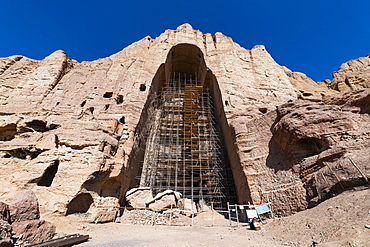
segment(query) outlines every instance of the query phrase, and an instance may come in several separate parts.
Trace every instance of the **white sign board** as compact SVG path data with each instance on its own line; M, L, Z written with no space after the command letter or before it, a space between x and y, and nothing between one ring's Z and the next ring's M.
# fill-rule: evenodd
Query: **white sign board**
M248 219L258 218L258 215L256 210L254 209L247 209L246 212Z

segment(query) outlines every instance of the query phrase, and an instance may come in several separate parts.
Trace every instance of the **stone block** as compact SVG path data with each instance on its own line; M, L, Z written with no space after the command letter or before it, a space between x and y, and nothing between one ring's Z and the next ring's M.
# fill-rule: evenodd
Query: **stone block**
M114 197L103 197L99 198L95 198L93 203L88 211L90 215L88 221L91 222L96 223L113 222L115 221L119 211L119 206L118 199Z
M177 207L177 202L181 197L181 193L174 191L170 190L166 190L166 191L157 194L153 199L146 202L149 208L155 211L162 211L166 209L171 208Z
M146 208L146 202L151 200L153 199L152 192L150 188L151 187L142 187L138 188L134 188L130 190L126 193L126 200L129 204L131 206L136 209L142 208Z

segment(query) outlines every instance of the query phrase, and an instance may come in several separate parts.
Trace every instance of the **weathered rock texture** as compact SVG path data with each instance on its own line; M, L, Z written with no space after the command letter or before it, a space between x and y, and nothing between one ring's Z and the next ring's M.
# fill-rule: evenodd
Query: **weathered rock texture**
M0 201L0 220L3 220L9 223L11 222L10 214L9 205L5 203Z
M35 194L30 190L26 190L28 191L23 191L15 196L13 200L11 201L9 205L10 217L11 222L16 222L30 220L36 220L40 218L39 207L38 200Z
M25 221L15 222L12 225L13 230L18 238L17 243L19 242L33 244L52 239L55 235L56 229L55 225L50 222L43 220L29 220Z
M135 209L146 208L146 203L147 201L151 201L153 198L152 192L150 188L151 187L141 187L137 188L134 188L126 192L126 200L128 203L128 205Z
M170 190L165 190L164 192L157 194L154 198L147 201L146 204L151 210L158 211L162 211L166 209L173 208L177 207L177 201L181 198L181 194L178 192Z
M266 119L258 133L252 135L264 142L257 144L266 148L253 149L249 150L254 158L250 160L249 185L255 196L255 202L260 203L267 201L273 201L276 213L284 214L302 210L314 205L336 193L346 188L366 183L359 169L365 174L369 173L368 166L369 158L367 154L370 147L369 114L360 115L357 107L340 106L304 101L298 101L281 105L277 110L277 114ZM251 129L261 126L257 120L251 122ZM264 138L264 133L268 133L269 128L272 132L271 138ZM358 168L350 162L350 158L357 164Z
M342 92L349 91L353 91L362 90L370 87L369 83L370 77L370 55L365 56L367 57L363 57L353 60L347 62L342 64L337 71L333 73L333 81L329 82L329 86L334 89Z
M148 114L146 105L152 82L172 47L179 44L189 44L198 47L203 54L206 65L217 79L219 92L215 111L226 116L222 127L235 182L239 203L259 203L271 201L274 209L282 215L305 209L331 194L365 181L346 156L350 156L364 173L368 175L369 149L369 57L361 58L342 65L331 81L315 82L301 73L293 72L277 64L263 46L255 46L250 51L243 48L221 33L205 34L193 29L188 23L173 30L167 30L157 38L146 37L109 57L89 62L79 63L68 58L64 51L57 51L39 62L19 55L0 59L0 200L8 201L20 190L33 189L39 198L41 213L61 215L77 213L93 213L102 200L109 200L109 207L125 204L124 197L126 191L137 185L136 177L141 172L138 148L143 140L141 134L140 118Z
M28 190L29 191L23 191L16 195L9 205L0 201L0 246L17 246L22 246L25 244L39 243L54 237L56 229L56 226L50 222L44 220L40 220L39 206L37 197L32 191Z
M14 246L14 239L12 235L12 228L10 224L6 221L0 219L0 247L9 247Z

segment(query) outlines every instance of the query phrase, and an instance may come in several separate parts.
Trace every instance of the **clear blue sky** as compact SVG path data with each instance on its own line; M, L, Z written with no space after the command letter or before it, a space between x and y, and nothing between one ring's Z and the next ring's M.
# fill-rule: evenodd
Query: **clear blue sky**
M130 44L148 35L154 38L167 29L173 29L186 22L205 33L214 33L219 31L233 38L235 42L248 49L258 44L263 44L278 63L286 66L292 70L303 72L315 80L331 79L331 73L339 67L341 63L370 54L370 0L364 0L252 0L229 1L187 0L139 0L135 1L115 0L102 1L90 0L0 0L0 58L17 54L40 60L57 49L63 49L70 57L79 61L92 60L108 56L119 51Z

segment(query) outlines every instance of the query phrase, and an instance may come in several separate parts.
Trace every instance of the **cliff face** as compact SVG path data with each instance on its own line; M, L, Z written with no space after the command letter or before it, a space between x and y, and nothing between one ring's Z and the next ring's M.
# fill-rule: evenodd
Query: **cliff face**
M148 111L147 102L153 90L151 86L172 47L179 44L192 44L200 49L207 67L217 79L220 95L219 112L224 113L229 136L224 136L234 153L228 155L241 167L233 169L239 203L262 203L270 201L276 211L283 215L305 209L341 189L364 183L363 177L345 156L350 155L364 174L369 173L367 166L369 149L369 93L368 66L361 60L343 65L330 83L316 83L301 73L293 72L277 64L262 45L246 50L221 33L205 34L193 29L188 23L173 30L167 30L157 38L146 37L109 57L89 62L79 63L68 58L64 51L57 51L39 62L22 56L13 56L0 59L0 177L1 183L0 200L10 200L19 190L30 189L35 191L40 201L40 211L45 214L65 214L87 211L99 218L103 213L99 209L103 204L107 208L122 204L124 194L134 182L140 161L134 161L141 141L140 120Z

